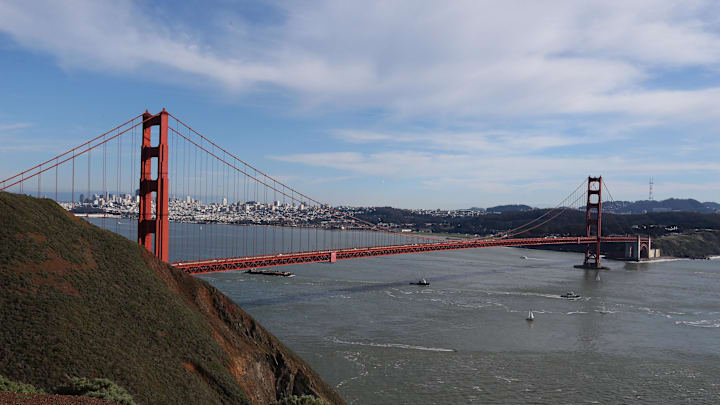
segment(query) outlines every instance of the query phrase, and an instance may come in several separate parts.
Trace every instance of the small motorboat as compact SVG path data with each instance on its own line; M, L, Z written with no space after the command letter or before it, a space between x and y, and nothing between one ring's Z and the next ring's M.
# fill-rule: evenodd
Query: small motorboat
M571 291L569 291L564 294L560 295L560 297L573 300L573 299L577 299L581 297L581 296Z
M424 278L416 282L410 283L410 285L428 286L431 284Z
M529 310L528 314L526 318L527 321L534 321L534 317L535 318L532 310Z

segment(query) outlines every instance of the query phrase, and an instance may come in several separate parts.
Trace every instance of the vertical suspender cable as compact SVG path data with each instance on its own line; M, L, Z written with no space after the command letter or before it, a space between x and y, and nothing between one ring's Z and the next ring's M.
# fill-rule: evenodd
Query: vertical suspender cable
M277 228L276 224L273 225L275 225L272 229L272 250L274 254L280 253L281 252L277 249L276 242L276 232ZM277 182L273 181L273 199L272 203L273 209L272 213L273 212L279 207L276 206L277 196L276 183ZM278 221L273 220L273 224L274 223ZM277 215L275 213L274 217Z
M257 214L258 208L258 197L257 193L260 186L257 175L257 170L255 170L255 211L253 214L253 222L256 222L253 226L253 233L256 237L253 237L253 255L256 256L258 255L258 245L257 241L258 237L258 212Z
M263 254L267 254L268 253L267 244L267 231L268 227L264 224L262 229L263 239ZM267 216L267 210L268 206L267 201L267 187L263 187L264 200L263 203L264 216ZM265 179L266 181L267 183L267 179Z
M107 145L105 142L105 136L103 136L103 164L102 191L103 195L102 198L104 202L103 206L107 204L106 180L107 158ZM107 209L103 207L103 217L102 224L103 228L106 228L106 219Z
M86 198L88 202L90 200L91 178L91 151L93 150L89 149L87 153L88 169L88 173L87 177L88 181L88 189ZM89 203L86 207L86 218L89 218L89 212L90 210Z
M75 153L73 149L72 162L72 176L71 197L71 213L74 209L74 194L75 174Z
M248 237L248 212L249 208L248 201L248 178L245 173L243 176L243 199L244 203L243 208L243 223L243 234L244 256L249 256L248 251L248 246L249 242ZM246 174L248 172L246 166L245 170Z
M59 158L56 158L55 173L55 201L58 202L58 166Z
M208 198L209 201L212 200L213 208L213 214L215 209L217 209L217 191L215 187L216 167L217 159L211 159L214 150L211 144L210 153L206 154L209 162L210 188L210 195ZM208 229L214 229L209 234L210 243L212 247L210 251L215 251L216 247L214 242L216 238L215 234L220 230L220 223L216 214L215 218L211 218L215 224ZM215 194L215 198L211 198L213 194ZM216 258L216 255L211 256Z

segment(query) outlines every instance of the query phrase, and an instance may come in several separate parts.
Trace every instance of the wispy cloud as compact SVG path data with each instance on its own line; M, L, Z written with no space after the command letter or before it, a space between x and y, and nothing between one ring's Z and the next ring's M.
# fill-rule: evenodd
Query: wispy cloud
M0 132L8 131L27 128L31 126L33 124L24 122L19 122L21 123L16 123L4 124L0 123Z
M640 198L646 192L643 183L631 182L615 184L614 179L636 176L643 178L648 174L672 176L682 173L698 173L720 175L720 162L656 162L610 156L599 156L592 160L576 157L511 156L479 157L472 154L419 152L402 152L365 153L349 152L299 154L275 156L275 160L338 170L365 178L376 177L399 180L445 192L449 191L460 194L477 194L477 192L510 193L518 194L532 190L541 191L541 201L552 203L552 196L563 196L573 189L585 176L601 174L610 179L618 198ZM692 188L682 187L678 190L698 190L701 185Z
M493 131L435 131L421 130L414 132L384 132L346 129L334 131L335 138L351 143L364 144L391 144L398 146L417 148L424 148L436 150L465 151L512 154L523 154L561 147L598 142L598 138L575 135L524 131L497 130ZM607 141L608 137L602 140Z
M0 28L22 45L55 55L62 66L71 69L95 69L117 73L154 72L160 77L179 76L216 85L232 92L244 92L270 86L295 94L298 105L337 108L381 108L400 116L437 115L467 117L487 114L535 116L546 114L609 113L680 119L718 118L714 107L720 99L720 89L710 86L701 89L673 90L644 87L644 82L672 69L697 67L715 70L720 62L720 35L712 28L718 5L710 1L679 2L647 0L609 4L605 1L507 2L459 1L441 5L433 1L359 2L317 1L310 8L305 2L291 1L276 6L281 17L268 24L250 24L218 4L214 19L233 23L221 25L208 20L199 27L152 13L132 2L100 1L31 2L7 0L0 2Z

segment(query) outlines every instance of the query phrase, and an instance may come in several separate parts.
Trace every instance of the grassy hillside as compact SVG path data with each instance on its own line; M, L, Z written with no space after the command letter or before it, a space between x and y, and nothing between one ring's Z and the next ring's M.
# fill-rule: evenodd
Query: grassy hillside
M225 296L207 283L176 271L156 259L137 244L71 216L52 201L0 192L0 304L0 374L49 390L65 381L66 376L109 378L127 389L139 404L233 404L268 403L290 395L313 394L334 403L345 402L301 360Z
M699 231L688 232L681 234L669 234L653 240L653 246L660 249L662 254L667 256L697 258L701 258L709 256L720 255L720 231L709 230Z

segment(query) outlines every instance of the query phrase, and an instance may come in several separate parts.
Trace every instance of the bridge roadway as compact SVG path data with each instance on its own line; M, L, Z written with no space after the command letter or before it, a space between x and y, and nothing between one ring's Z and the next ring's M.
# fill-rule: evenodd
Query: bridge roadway
M480 239L464 240L450 240L442 242L430 243L396 245L380 247L368 247L304 252L230 258L210 259L197 261L179 262L170 263L176 268L190 274L200 274L218 272L307 263L322 262L390 255L491 247L502 247L581 244L589 244L598 242L596 237L549 237L545 238ZM611 236L601 238L601 243L632 243L638 240L636 236ZM647 242L647 238L642 238L641 242Z

